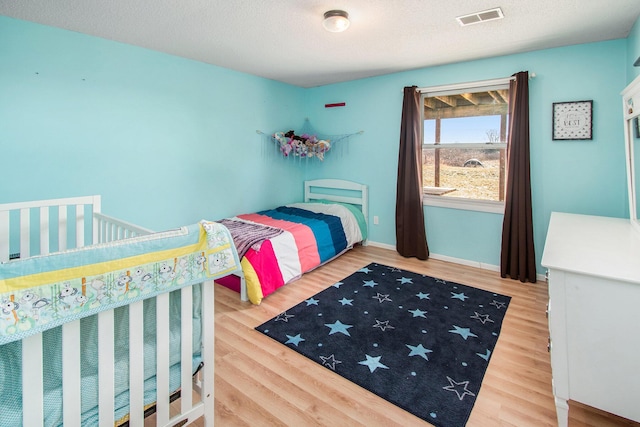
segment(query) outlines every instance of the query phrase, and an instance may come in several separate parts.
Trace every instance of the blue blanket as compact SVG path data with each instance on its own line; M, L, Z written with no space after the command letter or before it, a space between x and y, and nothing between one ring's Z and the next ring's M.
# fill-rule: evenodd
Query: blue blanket
M340 253L347 248L347 240L340 218L336 216L319 213L297 208L283 206L275 209L259 212L259 214L265 215L275 219L284 220L291 222L305 224L312 230L316 240L321 263L326 262Z

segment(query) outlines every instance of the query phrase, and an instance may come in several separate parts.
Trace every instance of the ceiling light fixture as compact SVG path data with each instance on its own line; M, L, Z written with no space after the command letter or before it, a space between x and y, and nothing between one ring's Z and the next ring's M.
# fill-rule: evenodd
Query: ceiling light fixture
M347 12L340 10L331 10L324 13L323 27L330 32L343 32L349 27L350 23Z

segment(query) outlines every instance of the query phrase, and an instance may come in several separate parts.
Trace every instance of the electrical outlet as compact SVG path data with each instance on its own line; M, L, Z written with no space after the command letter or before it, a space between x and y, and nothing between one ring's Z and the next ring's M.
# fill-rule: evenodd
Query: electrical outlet
M378 216L374 216L373 219L373 221L374 225L378 225L379 223L379 218Z

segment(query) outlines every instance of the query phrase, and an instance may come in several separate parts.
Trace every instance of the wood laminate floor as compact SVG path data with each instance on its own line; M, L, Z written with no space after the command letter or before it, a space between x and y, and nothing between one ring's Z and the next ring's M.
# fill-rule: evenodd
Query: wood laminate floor
M429 426L426 422L386 401L254 330L258 325L372 262L380 263L512 296L511 302L503 323L502 330L467 426L557 426L551 386L550 356L547 350L548 327L545 313L548 293L546 281L533 284L500 278L499 273L436 260L420 261L414 258L403 258L394 251L368 246L355 248L334 261L307 274L268 297L258 306L240 301L237 293L216 284L215 345L215 425L219 427L240 426ZM636 426L640 425L571 401L569 426Z

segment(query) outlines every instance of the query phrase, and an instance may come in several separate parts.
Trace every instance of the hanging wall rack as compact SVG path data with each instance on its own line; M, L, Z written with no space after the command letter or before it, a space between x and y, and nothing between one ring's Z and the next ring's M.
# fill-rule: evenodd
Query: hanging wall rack
M309 120L305 118L305 122L300 132L295 132L294 130L280 131L270 134L257 130L256 132L265 137L269 143L273 143L282 156L289 158L310 159L314 158L323 161L328 152L340 142L344 142L353 136L363 134L365 131L361 131L349 134L329 135L319 133L314 131L311 127Z

